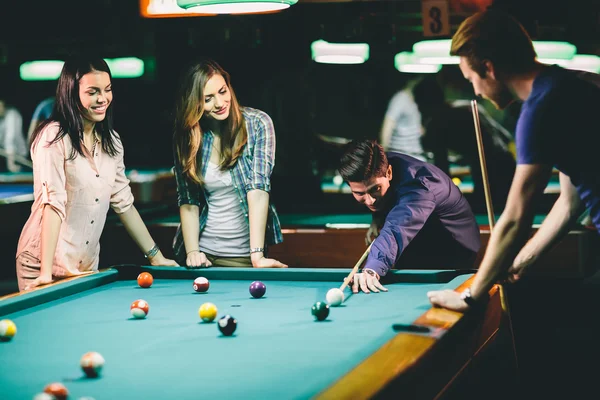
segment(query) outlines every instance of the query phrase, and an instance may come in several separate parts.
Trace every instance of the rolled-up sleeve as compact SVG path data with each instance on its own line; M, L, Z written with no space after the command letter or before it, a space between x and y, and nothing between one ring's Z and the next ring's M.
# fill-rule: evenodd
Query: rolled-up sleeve
M252 171L246 183L246 191L256 190L256 189L269 192L271 188L270 181L271 174L275 163L275 153L276 145L274 125L271 118L266 113L262 112L252 122L251 127L255 138L255 142L253 147L252 162Z
M117 148L119 152L117 156L117 167L114 185L111 195L110 204L115 213L120 214L127 212L132 206L134 202L134 198L130 186L130 182L126 175L124 160L124 149L120 140L117 140L118 145Z
M394 266L401 254L423 227L435 208L435 199L433 193L416 181L413 188L401 196L397 205L393 207L387 216L385 223L378 236L374 241L364 268L372 269L383 277Z
M41 185L41 200L40 207L47 205L51 206L58 214L63 221L65 220L67 199L65 166L66 154L65 141L63 140L50 144L55 138L59 130L48 127L41 135L35 147L34 161L39 167L35 169L39 176L39 181Z
M179 159L175 146L173 147L174 162L174 171L177 189L177 198L178 206L187 205L187 204L192 205L200 206L200 190L199 185L189 181L183 173L183 167Z

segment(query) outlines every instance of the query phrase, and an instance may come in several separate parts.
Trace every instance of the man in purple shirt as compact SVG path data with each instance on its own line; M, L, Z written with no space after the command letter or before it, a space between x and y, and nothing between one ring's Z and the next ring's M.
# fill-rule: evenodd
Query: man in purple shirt
M353 292L357 293L360 288L364 293L386 291L378 280L392 268L433 268L438 269L462 267L472 265L480 246L479 229L470 206L460 191L447 175L434 165L416 159L410 156L392 152L386 153L376 141L366 140L350 142L341 159L339 173L349 185L356 200L373 212L373 220L379 229L379 233L372 246L362 273L356 274L353 284Z
M517 166L505 209L492 234L482 262L470 288L461 293L453 291L435 291L427 294L432 304L454 310L465 311L485 299L490 289L502 275L508 273L509 280L517 281L528 268L565 235L584 207L588 209L594 225L600 231L600 162L598 156L600 145L597 120L600 107L600 88L593 83L598 75L577 72L539 63L531 40L524 28L511 16L499 11L489 10L471 16L462 23L452 39L451 53L460 57L460 68L465 78L473 84L475 94L487 98L499 109L503 109L516 100L524 101L516 128ZM553 166L560 171L560 196L534 236L528 241L534 214L534 205L549 181Z

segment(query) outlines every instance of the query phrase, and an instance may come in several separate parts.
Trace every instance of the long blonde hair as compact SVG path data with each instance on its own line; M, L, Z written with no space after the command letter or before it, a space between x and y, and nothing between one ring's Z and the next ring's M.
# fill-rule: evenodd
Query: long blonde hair
M189 180L198 184L203 184L201 169L203 161L197 159L198 152L202 149L204 128L202 118L204 114L204 89L207 82L215 75L223 76L231 96L230 113L220 134L221 138L221 149L222 161L220 165L221 171L234 166L237 160L241 155L247 142L247 131L244 118L239 104L230 83L230 76L219 64L211 60L205 60L193 65L186 70L181 80L175 106L174 139L176 161L182 165L184 174Z

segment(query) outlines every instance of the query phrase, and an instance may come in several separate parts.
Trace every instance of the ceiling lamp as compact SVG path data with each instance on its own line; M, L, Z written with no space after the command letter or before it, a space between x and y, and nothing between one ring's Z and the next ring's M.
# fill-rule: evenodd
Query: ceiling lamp
M25 62L19 66L20 78L25 81L39 81L54 80L58 79L61 73L64 61L60 60L37 60ZM124 57L122 58L105 59L110 69L113 78L137 78L142 76L145 72L144 61L136 57Z
M64 62L59 60L42 60L38 61L33 61L25 62L19 66L20 78L25 81L35 81L56 80L60 75Z
M423 61L438 58L446 61L440 64L458 64L458 56L450 56L451 43L451 39L441 39L439 40L427 40L418 42L413 45L413 53ZM569 60L576 54L577 50L576 46L568 42L550 41L533 41L534 48L539 59L550 60Z
M211 14L239 14L258 13L283 10L297 3L298 0L177 0L177 5L185 10L196 13Z
M311 44L312 58L315 62L333 64L359 64L363 63L369 59L369 45L365 43L330 43L323 40L317 40Z
M421 61L414 53L408 52L402 52L397 54L396 55L394 60L395 62L395 66L398 71L405 73L437 73L441 68L441 64L431 64L421 63Z
M590 72L595 73L600 73L600 57L593 55L584 54L575 55L571 60L562 60L556 63L565 68Z

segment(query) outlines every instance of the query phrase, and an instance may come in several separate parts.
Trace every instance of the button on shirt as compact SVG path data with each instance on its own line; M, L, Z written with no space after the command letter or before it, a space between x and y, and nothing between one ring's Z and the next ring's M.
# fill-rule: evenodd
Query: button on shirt
M43 209L45 205L51 206L62 220L53 266L53 276L66 276L79 271L97 270L100 250L99 242L109 207L118 214L123 213L130 209L134 200L125 171L122 143L115 131L115 146L119 152L114 158L102 151L100 138L96 136L96 150L93 156L81 142L85 157L76 152L74 159L70 159L72 147L68 134L59 141L50 145L59 132L59 123L53 122L44 129L31 149L33 164L34 188L34 201L31 214L22 231L18 246L17 257L25 251L39 260L41 256L41 237Z

